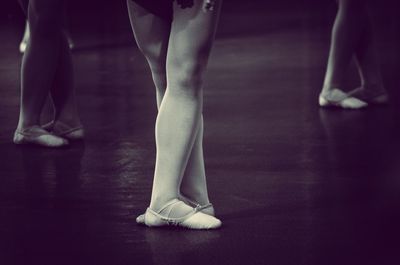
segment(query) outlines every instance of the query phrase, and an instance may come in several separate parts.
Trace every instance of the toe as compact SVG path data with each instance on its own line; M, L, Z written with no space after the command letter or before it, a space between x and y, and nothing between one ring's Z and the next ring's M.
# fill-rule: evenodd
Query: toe
M360 109L366 107L368 105L367 103L363 101L353 97L351 97L344 99L341 103L341 104L343 108L354 109Z
M201 212L197 213L186 220L180 224L184 227L192 229L216 229L221 227L222 223L220 220L213 216L208 215Z
M143 214L139 215L136 219L136 223L139 224L145 224L145 214Z

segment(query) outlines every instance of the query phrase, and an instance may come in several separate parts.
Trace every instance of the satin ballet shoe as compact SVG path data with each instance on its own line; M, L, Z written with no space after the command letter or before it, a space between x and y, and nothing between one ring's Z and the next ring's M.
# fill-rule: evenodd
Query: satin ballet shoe
M196 202L193 201L182 195L180 195L179 198L181 200L185 203L192 207L197 209L198 211L211 216L215 216L215 211L213 205L210 203L204 204L206 205L201 205ZM139 224L145 224L145 214L141 214L136 218L136 222Z
M16 130L14 134L13 142L16 144L31 144L43 146L48 147L60 147L68 145L68 140L62 138L52 134L45 130L39 126L33 126L20 130Z
M347 93L352 97L354 97L359 99L369 104L374 105L383 105L388 103L389 99L389 98L386 92L383 88L377 88L373 86L366 88L362 86L361 86Z
M139 216L136 220L138 224L144 224L150 227L156 227L175 226L190 229L199 230L218 229L222 224L220 220L212 216L200 212L198 208L191 208L193 209L182 217L169 217L170 214L173 208L185 203L182 200L174 199L163 207L157 212L147 207L146 214ZM169 207L167 216L162 215L161 212L167 209Z
M213 205L210 203L209 203L202 205L196 202L189 199L185 196L181 194L179 197L180 199L190 206L194 208L196 208L200 211L206 214L213 216L215 216L215 211Z
M42 128L48 131L52 132L52 134L68 139L73 141L82 140L84 137L85 132L82 126L71 127L68 125L60 121L52 121L48 123L43 125L42 124Z
M335 88L320 94L319 97L319 105L322 107L333 107L347 109L360 109L364 108L368 106L368 103L364 101L350 95L339 89Z

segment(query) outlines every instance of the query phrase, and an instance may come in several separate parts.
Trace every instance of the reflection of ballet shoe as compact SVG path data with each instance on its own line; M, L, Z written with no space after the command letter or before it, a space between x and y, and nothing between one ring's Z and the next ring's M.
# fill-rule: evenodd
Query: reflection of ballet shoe
M68 144L67 140L52 134L45 130L39 126L34 126L21 130L16 130L13 141L16 144L32 144L39 145L47 147L60 147L64 146Z
M221 227L222 224L220 220L212 216L199 212L198 208L193 208L187 213L181 217L171 217L169 216L175 207L184 206L188 207L184 202L177 199L174 199L163 207L157 212L149 208L147 209L145 214L140 216L136 220L138 224L144 224L151 227L176 226L191 229L201 230L214 229ZM167 210L167 216L165 216L160 213Z
M388 103L389 99L389 98L386 92L383 88L373 86L366 88L362 86L361 86L349 92L348 95L359 99L369 104L378 105L383 105Z
M339 89L335 88L320 94L319 97L319 105L322 107L333 107L347 109L360 109L365 107L368 106L368 103L364 101L350 95L350 94L346 93Z
M82 126L71 127L64 123L60 121L52 121L44 125L42 125L42 128L53 133L55 135L71 140L82 140L84 137L84 130Z

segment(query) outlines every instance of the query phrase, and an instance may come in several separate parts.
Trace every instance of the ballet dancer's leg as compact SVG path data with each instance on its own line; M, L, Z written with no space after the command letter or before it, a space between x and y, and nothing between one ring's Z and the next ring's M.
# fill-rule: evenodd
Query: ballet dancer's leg
M367 15L365 11L365 4L363 0L338 0L339 8L337 13L332 31L331 43L327 68L325 76L323 88L320 95L320 105L322 106L337 102L340 107L351 108L358 108L365 107L366 104L355 98L349 97L339 89L342 85L345 74L349 64L354 54L356 48L361 38L363 30L367 21Z
M341 85L347 69L350 62L361 37L367 18L364 5L363 0L339 0L339 7L332 31L331 44L327 68L326 74L325 76L323 92L333 87L340 87Z
M180 192L180 186L185 169L200 126L203 101L202 80L211 48L219 13L219 6L212 12L206 13L202 11L203 0L196 0L193 7L184 9L174 2L174 16L171 28L167 58L167 89L161 104L156 123L156 139L157 149L156 166L150 208L158 209L173 199L178 197Z
M27 20L26 20L24 32L23 38L20 44L19 49L21 53L24 53L26 49L26 47L30 37L30 33L29 24ZM18 1L24 13L26 18L28 17L28 10L29 0L20 0Z
M385 89L383 83L378 62L373 38L372 29L371 23L369 17L367 21L362 32L362 35L357 46L355 50L355 57L361 81L361 87L356 89L352 94L352 96L355 96L369 103L385 103L389 100Z
M60 135L69 139L81 139L84 137L84 133L77 109L77 101L74 86L74 79L72 59L71 52L69 46L68 39L65 33L63 31L61 46L59 52L59 58L54 80L53 84L50 91L51 98L54 106L54 120L51 124L52 130L58 135Z
M195 140L193 146L182 180L180 190L182 195L186 198L201 205L207 205L209 201L206 179L204 158L203 153L203 134L204 128L203 119L202 115L199 123L197 132ZM213 214L213 210L210 210L207 212Z
M127 2L132 26L137 44L149 63L156 88L157 102L159 108L164 95L167 83L166 80L166 56L168 48L168 44L171 24L170 23L148 12L144 9L136 4L132 1L128 0ZM189 199L203 205L209 203L206 184L202 146L203 126L202 120L197 133L195 142L193 146L181 185L181 192Z
M33 139L37 139L36 136L46 133L39 128L41 112L46 98L54 81L62 40L62 16L63 0L30 0L28 7L28 19L31 34L29 43L23 57L21 76L21 98L20 113L15 140L16 144ZM48 146L60 146L67 143L64 139L50 135L46 135L41 140L35 143ZM30 138L31 128L35 128L32 134L33 138Z
M159 107L163 98L167 86L166 77L166 60L171 23L151 13L131 0L127 0L128 10L132 28L138 47L145 57L150 67L154 83L156 88L157 106Z

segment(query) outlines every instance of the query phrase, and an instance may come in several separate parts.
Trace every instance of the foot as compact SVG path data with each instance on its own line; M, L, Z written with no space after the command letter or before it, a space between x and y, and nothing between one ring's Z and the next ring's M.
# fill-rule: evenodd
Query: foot
M182 195L180 195L179 198L181 200L188 205L193 208L197 208L198 211L211 216L215 216L215 211L213 205L210 203L209 203L202 205L194 201L193 201ZM143 213L136 218L136 222L139 224L145 224L145 213Z
M348 109L360 109L365 107L368 106L368 103L357 98L339 89L335 88L334 88L322 93L319 96L319 105L322 107L334 107Z
M174 199L168 203L158 211L155 211L149 208L147 209L145 214L140 216L136 220L138 224L144 224L150 227L173 226L177 226L190 229L196 229L200 230L207 229L214 229L219 228L222 224L220 220L212 216L200 212L198 208L191 207L180 200Z
M389 98L386 91L383 87L379 86L372 85L370 86L362 86L357 88L353 90L348 93L351 97L354 97L359 99L370 104L378 105L387 104L389 100Z
M52 134L45 130L39 126L33 126L23 129L17 129L15 132L13 142L16 144L31 144L43 146L48 147L61 147L69 144L67 140Z
M44 125L42 125L42 128L50 132L55 135L74 141L75 140L81 140L85 137L84 136L85 133L83 128L81 125L77 126L70 126L60 121L52 121Z
M215 216L215 211L213 205L210 203L209 202L202 205L195 201L190 199L186 196L182 194L181 194L179 198L183 201L190 206L194 208L198 208L199 210L200 211L206 214L213 216Z

